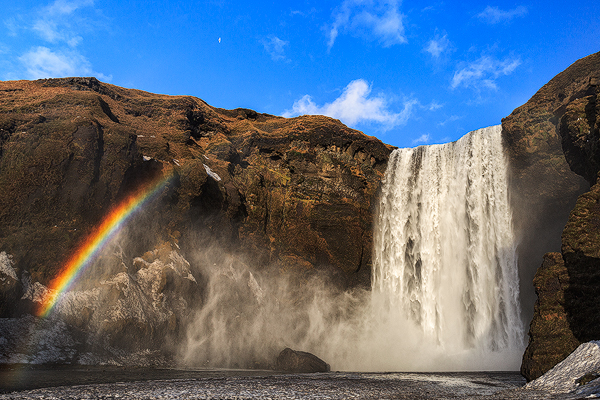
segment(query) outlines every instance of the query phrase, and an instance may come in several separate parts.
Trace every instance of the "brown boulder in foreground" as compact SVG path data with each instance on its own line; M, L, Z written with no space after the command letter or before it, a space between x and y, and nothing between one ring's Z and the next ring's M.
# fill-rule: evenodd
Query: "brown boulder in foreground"
M276 369L280 371L303 373L328 372L330 371L330 366L325 362L316 356L308 352L296 351L286 347L278 356L276 362Z

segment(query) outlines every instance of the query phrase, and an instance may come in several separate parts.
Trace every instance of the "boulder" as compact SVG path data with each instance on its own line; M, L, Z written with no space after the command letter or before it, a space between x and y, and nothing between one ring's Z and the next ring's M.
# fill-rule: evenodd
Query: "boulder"
M325 362L316 356L308 352L296 351L286 347L278 356L276 362L276 369L280 371L300 373L330 372L330 366Z

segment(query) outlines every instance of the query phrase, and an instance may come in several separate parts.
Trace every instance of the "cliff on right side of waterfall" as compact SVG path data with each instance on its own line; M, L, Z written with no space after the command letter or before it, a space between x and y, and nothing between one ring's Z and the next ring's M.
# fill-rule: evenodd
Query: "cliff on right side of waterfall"
M564 359L583 342L600 339L600 189L597 178L600 167L600 104L598 97L600 90L600 53L596 53L577 61L539 90L529 101L503 120L503 134L511 163L512 179L511 189L515 226L521 237L518 252L522 281L530 285L531 266L542 263L532 280L537 298L529 332L529 343L524 355L521 372L529 380L537 378Z

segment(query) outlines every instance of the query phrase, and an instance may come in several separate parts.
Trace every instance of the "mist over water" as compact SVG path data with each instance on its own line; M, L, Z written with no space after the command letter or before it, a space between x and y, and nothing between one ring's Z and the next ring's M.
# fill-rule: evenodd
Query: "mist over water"
M392 153L384 180L374 234L374 258L372 290L340 291L319 273L299 275L253 266L242 257L223 254L217 249L201 251L203 260L201 273L206 284L204 297L188 326L186 338L179 351L181 363L191 366L248 368L272 366L276 355L286 347L313 353L330 363L333 370L370 371L425 371L518 370L524 345L524 332L520 316L517 265L507 189L507 165L501 143L501 126L473 131L455 143L397 150Z

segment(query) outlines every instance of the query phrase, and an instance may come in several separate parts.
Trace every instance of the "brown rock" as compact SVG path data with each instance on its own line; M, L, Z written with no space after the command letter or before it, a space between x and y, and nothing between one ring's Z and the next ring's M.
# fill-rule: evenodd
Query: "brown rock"
M539 296L530 330L530 342L523 359L522 372L528 380L538 377L564 358L581 343L600 338L600 294L600 234L600 187L596 183L588 192L579 196L562 232L561 256L556 253L547 256L534 281ZM600 167L600 108L597 103L598 90L596 80L600 73L600 53L596 53L578 61L562 73L558 75L536 94L538 106L525 111L532 112L542 107L551 112L550 122L557 127L566 160L571 169L585 178L590 184L594 184ZM555 218L562 223L562 212L546 214L548 219ZM565 191L565 200L577 191ZM530 140L540 142L534 131ZM546 236L549 231L542 230Z
M569 276L564 264L561 253L545 253L542 265L537 271L533 283L538 297L535 306L533 319L530 326L529 335L529 343L523 357L521 372L528 380L536 379L552 368L556 364L568 356L581 343L573 336L568 319L568 315L565 309L565 293L569 287Z
M563 151L563 140L560 134L560 122L568 106L582 98L588 92L590 77L600 73L600 53L596 53L576 62L545 85L524 105L516 109L507 117L502 120L503 137L510 162L510 195L514 224L519 243L518 256L520 275L522 304L529 305L534 303L535 297L530 285L541 258L547 251L560 251L560 235L578 196L588 190L589 186L584 179L571 169ZM531 318L531 310L526 306L523 311L524 320Z
M592 185L597 182L597 175L600 170L600 101L598 97L600 90L600 86L590 85L581 93L582 97L575 99L567 105L565 112L559 123L559 130L562 140L562 146L567 160L572 170L582 176Z
M600 198L600 184L596 183L590 191L580 196L565 228L562 237L562 253L569 276L570 284L565 293L565 305L573 335L581 342L600 339Z
M47 80L0 82L0 186L0 250L12 256L18 274L28 270L32 281L47 284L58 272L71 254L114 205L145 182L169 170L176 174L162 194L128 223L122 235L136 239L121 243L123 254L131 271L123 271L123 264L106 257L89 268L83 280L90 284L122 272L135 273L139 267L132 259L167 242L179 245L183 256L194 265L209 262L199 255L198 249L219 248L223 252L246 255L257 267L307 274L323 270L341 287L360 285L368 287L370 282L372 235L371 226L376 194L392 147L327 117L309 116L287 119L244 109L228 110L211 107L199 99L187 96L165 96L109 85L92 78L64 78Z
M278 356L276 362L276 369L280 371L300 373L330 372L330 366L325 362L316 356L310 353L299 351L295 351L289 348L285 348Z

